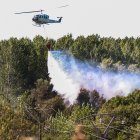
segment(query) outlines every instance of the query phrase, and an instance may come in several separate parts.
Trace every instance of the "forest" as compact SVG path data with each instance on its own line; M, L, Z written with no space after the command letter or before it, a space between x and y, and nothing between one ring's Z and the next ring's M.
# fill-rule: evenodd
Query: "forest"
M32 40L28 38L22 38L18 39L13 37L9 39L0 41L0 140L22 140L26 137L33 137L39 140L76 140L77 133L85 138L82 140L140 140L140 89L136 89L127 96L117 96L107 100L95 90L91 91L83 88L80 89L78 96L74 104L70 104L64 100L63 96L57 91L53 90L54 86L51 82L51 78L48 71L47 61L49 49L47 45L51 45L51 50L62 50L70 52L74 57L82 61L96 62L104 69L110 69L113 71L117 71L121 72L126 71L140 75L140 38L127 37L123 38L101 37L99 35L79 36L74 39L71 33L64 36L56 40L48 38L44 38L39 35L35 36ZM81 126L81 130L78 132L74 129L77 125Z

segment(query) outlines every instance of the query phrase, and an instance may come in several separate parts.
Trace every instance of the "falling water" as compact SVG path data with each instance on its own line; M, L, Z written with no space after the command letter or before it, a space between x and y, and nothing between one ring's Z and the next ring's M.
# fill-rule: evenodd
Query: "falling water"
M117 95L121 95L125 96L136 89L140 89L140 74L138 74L127 72L113 72L108 70L108 71L103 70L100 66L94 64L94 65L88 64L90 63L80 61L76 59L71 55L65 52L61 51L49 51L48 56L48 69L50 74L51 80L54 86L54 89L60 93L60 94L64 95L65 99L69 100L72 104L75 101L81 88L84 88L91 91L96 90L102 95L106 98L109 99Z

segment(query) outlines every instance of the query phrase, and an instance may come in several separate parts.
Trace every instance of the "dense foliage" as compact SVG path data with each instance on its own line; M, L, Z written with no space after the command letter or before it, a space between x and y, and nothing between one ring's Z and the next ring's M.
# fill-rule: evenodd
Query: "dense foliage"
M117 96L107 101L95 90L93 91L89 91L85 89L81 89L74 105L69 105L58 92L53 90L53 85L49 82L51 82L47 68L47 62L48 50L52 49L57 50L67 50L80 60L100 63L101 67L106 69L108 68L121 71L125 69L132 72L140 73L140 38L127 37L123 39L119 38L118 39L102 37L102 38L98 35L91 35L86 37L80 36L75 39L69 34L57 40L49 39L45 39L41 36L36 36L32 41L28 38L23 38L19 39L15 38L0 41L0 140L11 140L20 139L21 136L35 136L39 139L61 140L70 139L74 133L74 126L81 123L84 127L84 133L87 137L88 140L107 139L125 140L128 139L136 140L140 139L140 134L139 136L140 128L140 90L137 89L126 97ZM51 44L51 49L47 46Z

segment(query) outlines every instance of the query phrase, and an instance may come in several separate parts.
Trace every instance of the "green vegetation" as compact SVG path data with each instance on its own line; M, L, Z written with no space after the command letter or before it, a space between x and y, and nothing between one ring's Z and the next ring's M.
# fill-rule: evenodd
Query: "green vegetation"
M89 91L85 89L81 89L74 105L68 105L63 98L58 92L53 90L53 86L50 82L51 80L47 68L48 43L52 45L54 50L69 50L76 58L86 61L92 61L100 63L103 68L109 68L115 71L121 71L125 69L132 72L140 73L140 38L130 38L118 39L101 37L98 35L93 35L86 37L80 36L73 40L71 33L57 40L50 39L37 36L32 40L25 38L18 39L16 38L11 38L8 40L4 40L0 41L0 140L13 140L20 139L21 136L35 136L44 140L67 140L71 138L74 133L74 125L81 124L84 126L84 132L88 139L89 140L107 139L112 140L140 140L140 90L137 89L126 97L117 96L107 101L96 91ZM106 128L108 128L106 132Z

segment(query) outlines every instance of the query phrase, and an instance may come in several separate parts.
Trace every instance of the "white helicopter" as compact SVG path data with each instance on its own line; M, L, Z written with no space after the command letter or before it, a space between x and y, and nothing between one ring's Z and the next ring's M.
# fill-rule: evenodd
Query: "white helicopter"
M42 11L43 11L45 10L40 10L38 11L34 11L22 12L16 13L14 14L19 14L30 13L41 12L41 13L41 14L34 15L34 17L32 19L33 22L35 22L35 24L34 26L42 27L40 26L46 24L49 25L51 23L61 23L62 17L56 17L60 19L57 20L54 20L49 18L49 15L45 14L43 14Z

